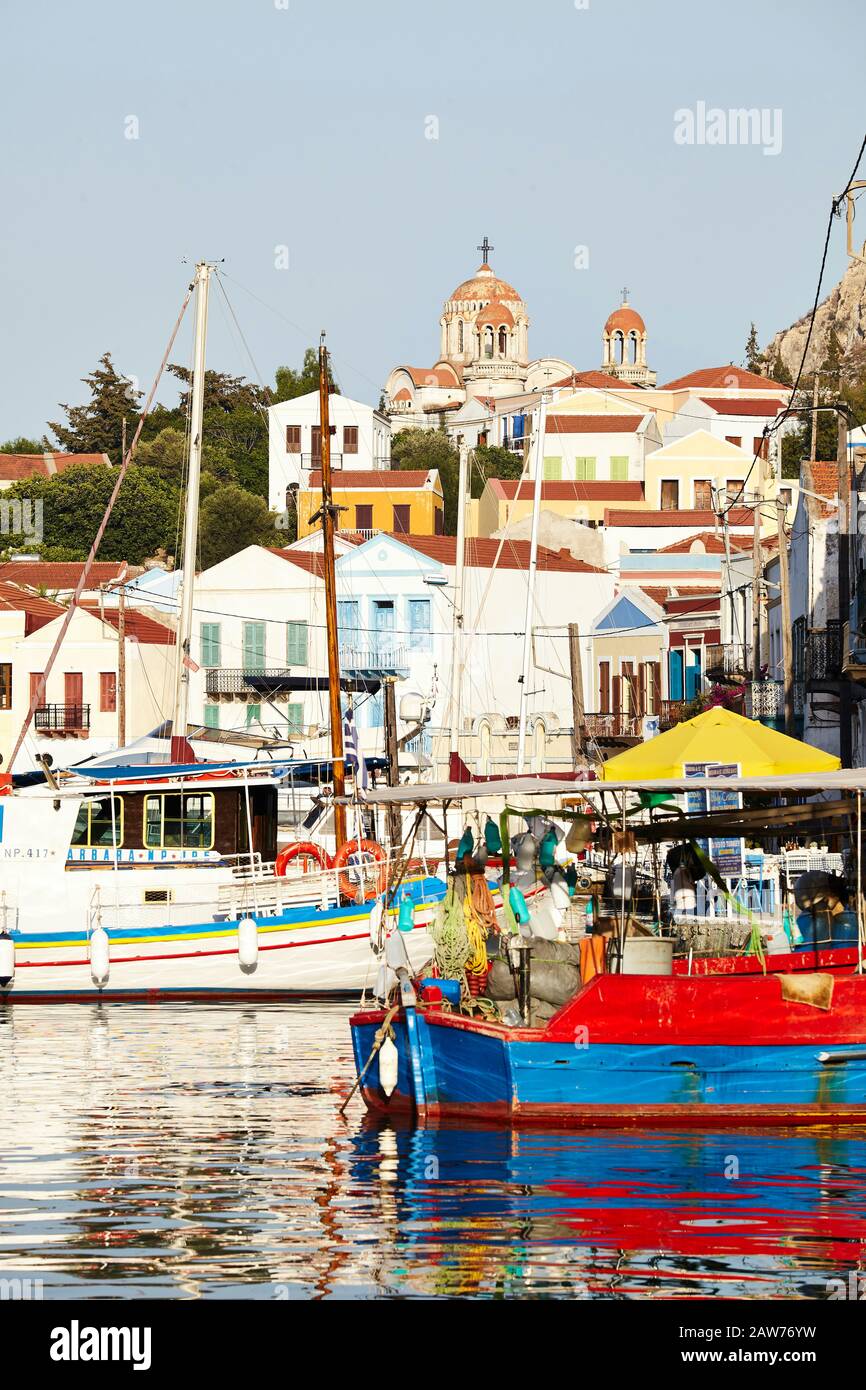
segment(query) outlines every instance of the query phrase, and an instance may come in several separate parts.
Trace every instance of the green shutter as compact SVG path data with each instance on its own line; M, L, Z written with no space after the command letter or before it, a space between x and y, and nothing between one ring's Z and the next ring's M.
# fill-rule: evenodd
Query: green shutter
M543 480L561 480L562 476L562 456L545 456L543 463Z
M596 459L592 456L578 456L575 460L575 481L594 481L596 477Z
M610 463L610 477L612 481L627 481L629 473L629 461L628 456L611 456Z
M288 621L287 626L287 665L292 666L306 666L308 662L308 625L306 621Z
M219 727L219 706L215 704L206 704L204 708L204 727L218 729Z
M287 729L289 734L302 732L303 728L303 702L290 702L287 707Z
M221 666L221 636L219 623L202 623L201 628L201 666L213 668Z
M261 722L261 705L257 703L252 703L246 706L246 728Z
M260 622L246 622L243 627L243 669L247 671L263 670L265 663L265 624Z

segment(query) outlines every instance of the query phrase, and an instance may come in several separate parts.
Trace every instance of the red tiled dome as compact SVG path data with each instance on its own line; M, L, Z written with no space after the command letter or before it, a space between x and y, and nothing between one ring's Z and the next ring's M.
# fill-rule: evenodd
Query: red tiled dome
M473 277L460 284L450 296L451 301L468 301L479 300L486 301L501 300L522 301L519 293L510 285L497 277L489 265L481 264Z
M625 303L612 313L608 318L605 324L605 332L609 333L619 331L626 333L633 331L642 334L646 332L645 324L641 316Z
M507 306L497 300L492 300L478 315L475 325L480 326L490 324L496 327L503 326L514 327L514 318Z

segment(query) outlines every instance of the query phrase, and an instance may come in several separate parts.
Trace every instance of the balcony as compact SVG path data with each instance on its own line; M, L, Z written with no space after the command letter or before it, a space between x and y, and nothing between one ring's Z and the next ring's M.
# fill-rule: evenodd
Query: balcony
M289 455L299 461L301 469L308 472L321 469L321 453L308 453L296 453ZM332 450L330 454L330 465L332 470L340 470L343 466L343 455ZM350 458L354 459L357 455L351 455Z
M751 663L751 649L747 644L726 643L708 645L705 650L705 671L708 679L724 683L741 684L749 678Z
M682 720L687 704L685 700L662 700L660 704L659 717L659 724L660 732L669 730Z
M806 634L805 645L805 679L807 684L813 688L822 683L834 684L842 679L842 623L838 620L830 620L824 629L809 629Z
M294 699L291 693L280 689L281 684L293 673L286 669L207 668L205 675L206 694L210 697L220 696L253 702L260 701L263 696L267 699Z
M384 645L364 648L341 644L339 652L340 669L345 673L359 675L389 675L405 677L409 675L409 662L407 650L402 646L390 646Z
M35 732L47 737L87 737L90 727L90 704L69 705L65 704L47 704L36 709L34 716Z
M641 740L643 716L626 712L616 713L586 713L584 717L584 725L587 737L598 743L628 741L632 742Z

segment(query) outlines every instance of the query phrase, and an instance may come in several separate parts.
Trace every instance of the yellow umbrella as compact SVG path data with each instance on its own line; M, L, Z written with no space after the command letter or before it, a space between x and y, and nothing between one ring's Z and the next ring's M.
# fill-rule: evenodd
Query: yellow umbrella
M614 756L599 768L601 780L636 781L682 777L684 764L711 762L739 765L742 776L765 776L830 771L842 766L839 758L721 707L706 711L643 743Z

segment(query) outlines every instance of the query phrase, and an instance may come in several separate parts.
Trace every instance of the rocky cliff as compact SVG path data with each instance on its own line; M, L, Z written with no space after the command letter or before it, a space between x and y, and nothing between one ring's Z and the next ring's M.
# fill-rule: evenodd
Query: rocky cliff
M830 332L834 327L843 359L848 362L861 356L866 350L866 261L851 261L842 279L819 306L804 369L804 379L826 360ZM796 377L807 334L810 310L788 328L776 334L766 350L766 360L769 366L780 359L792 378Z

